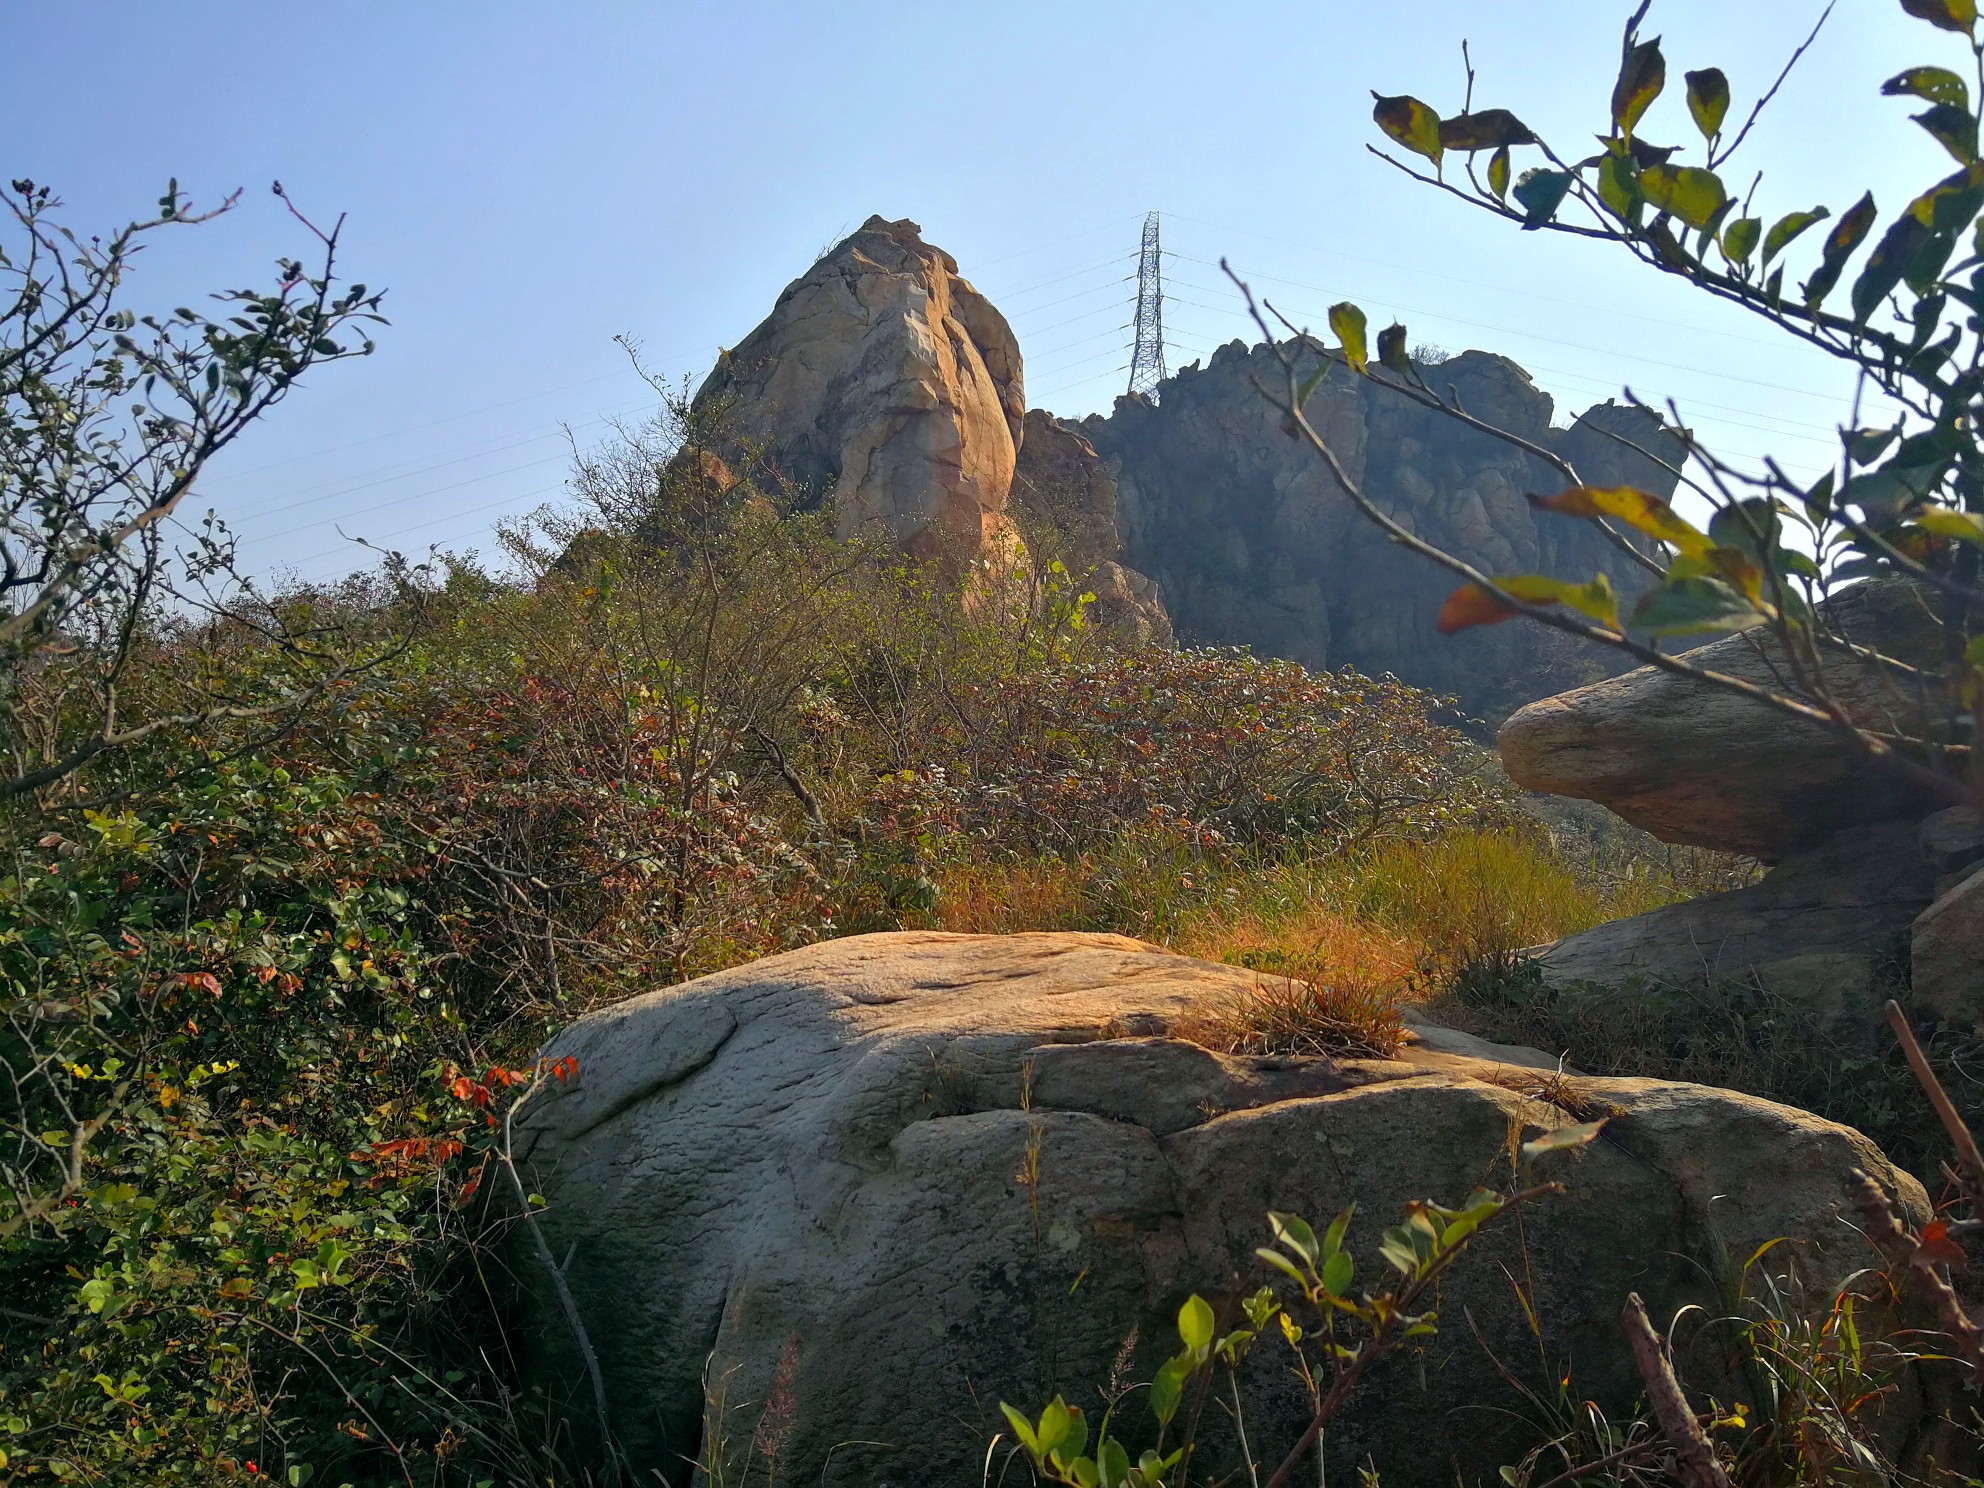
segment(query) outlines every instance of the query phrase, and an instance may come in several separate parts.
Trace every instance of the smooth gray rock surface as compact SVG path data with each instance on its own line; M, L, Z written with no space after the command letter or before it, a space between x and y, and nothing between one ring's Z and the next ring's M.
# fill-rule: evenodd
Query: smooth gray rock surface
M1875 1027L1884 1001L1906 981L1910 927L1933 898L1935 875L1918 850L1913 822L1848 829L1818 848L1786 859L1756 884L1606 923L1558 942L1537 957L1546 982L1555 987L1678 989L1713 983L1759 986L1821 1016Z
M1709 1212L1737 1256L1778 1235L1802 1240L1800 1267L1821 1284L1867 1259L1839 1209L1851 1167L1882 1174L1917 1217L1927 1213L1922 1191L1855 1133L1769 1102L1706 1088L1630 1080L1559 1080L1521 1050L1510 1064L1416 1045L1395 1061L1222 1057L1175 1034L1254 983L1254 973L1192 960L1114 936L899 934L837 940L636 998L581 1019L545 1052L578 1060L578 1079L530 1116L522 1155L606 1372L614 1426L641 1477L720 1452L735 1482L784 1358L790 1383L782 1479L839 1488L976 1486L1003 1399L1037 1408L1058 1391L1088 1408L1134 1329L1130 1377L1145 1380L1170 1347L1176 1307L1194 1289L1223 1306L1263 1281L1264 1210L1280 1207L1322 1222L1352 1203L1359 1277L1375 1281L1377 1236L1413 1200L1457 1201L1479 1184L1505 1184L1510 1144L1602 1109L1618 1113L1600 1143L1562 1156L1553 1172L1571 1191L1488 1233L1443 1289L1440 1332L1422 1354L1381 1370L1328 1438L1333 1475L1371 1460L1397 1488L1494 1473L1498 1405L1517 1405L1461 1322L1465 1311L1516 1360L1535 1353L1507 1275L1533 1274L1546 1357L1575 1367L1578 1391L1623 1411L1639 1391L1616 1334L1624 1294L1637 1288L1660 1317L1700 1292ZM1276 1341L1250 1374L1249 1426L1259 1441L1291 1441L1305 1408ZM537 1377L585 1388L568 1335L547 1302L531 1343ZM1206 1461L1231 1450L1209 1423Z

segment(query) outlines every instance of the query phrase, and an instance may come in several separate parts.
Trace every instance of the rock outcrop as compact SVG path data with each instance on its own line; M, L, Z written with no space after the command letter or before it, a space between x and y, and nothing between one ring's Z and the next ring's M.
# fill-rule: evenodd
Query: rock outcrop
M1804 723L1739 694L1649 667L1528 705L1506 720L1496 739L1511 779L1528 789L1595 801L1664 840L1735 852L1771 861L1817 847L1842 829L1883 821L1920 818L1944 803L1902 777L1864 761L1821 725ZM1903 661L1931 664L1940 629L1918 590L1896 583L1858 585L1833 601L1833 623L1846 635L1875 638L1886 653ZM1861 721L1876 726L1913 704L1892 679L1844 655L1828 657L1828 684ZM1744 633L1684 653L1696 665L1765 687L1780 688L1785 666L1774 642Z
M1937 875L1934 898L1911 926L1911 993L1916 1004L1929 1015L1964 1026L1976 1025L1984 1011L1984 818L1974 808L1959 806L1934 814L1922 823L1917 836L1926 862Z
M1756 986L1784 995L1823 1021L1865 1029L1879 1027L1881 1004L1907 984L1912 926L1932 900L1935 876L1919 847L1913 821L1846 828L1818 847L1788 857L1758 883L1600 925L1556 943L1537 958L1546 982L1559 988L1670 990L1713 984Z
M1115 471L1123 560L1156 580L1180 639L1191 644L1242 644L1313 667L1352 666L1458 696L1470 711L1499 718L1516 704L1605 675L1605 658L1540 627L1507 625L1441 638L1433 623L1453 578L1394 545L1352 506L1316 453L1283 435L1276 412L1253 384L1279 374L1268 349L1235 342L1161 385L1159 402L1122 398L1111 417L1090 417L1081 429ZM1493 573L1607 574L1628 594L1642 582L1634 566L1588 523L1534 511L1525 497L1562 488L1562 475L1532 455L1337 369L1314 394L1309 412L1349 472L1380 506L1413 531ZM1677 460L1679 445L1648 415L1611 403L1589 409L1569 430L1552 426L1553 403L1513 361L1469 351L1423 371L1442 390L1451 387L1472 413L1569 458L1587 481L1671 493L1676 478L1655 459Z
M832 497L840 522L850 532L878 522L913 551L995 551L1007 542L1006 511L1025 409L1020 349L1003 315L961 276L951 256L923 241L916 223L874 218L827 253L783 292L769 317L721 359L694 399L703 410L725 409L724 432L740 457L763 462L803 492Z
M1745 854L1776 865L1760 883L1596 927L1543 950L1536 959L1547 983L1576 992L1676 989L1719 983L1764 988L1843 1031L1878 1029L1883 1000L1896 995L1919 1017L1970 1027L1984 1014L1984 822L1920 780L1865 759L1831 731L1734 692L1649 667L1522 708L1506 721L1497 738L1509 777L1529 789L1594 801L1665 840ZM1857 584L1829 602L1832 629L1909 665L1935 668L1942 634L1923 591L1901 581ZM1824 656L1828 687L1857 723L1906 731L1926 726L1916 694L1886 671L1841 651ZM1702 668L1775 689L1788 671L1774 639L1739 634L1684 654Z
M774 1394L781 1476L794 1483L931 1488L977 1484L1001 1399L1037 1407L1058 1391L1088 1407L1125 1349L1128 1378L1149 1379L1181 1299L1195 1290L1225 1306L1263 1281L1264 1210L1278 1207L1320 1220L1357 1205L1351 1240L1361 1280L1381 1274L1376 1235L1414 1199L1456 1200L1481 1183L1506 1183L1511 1140L1614 1112L1601 1142L1551 1160L1569 1191L1484 1236L1443 1287L1439 1332L1422 1355L1381 1367L1327 1437L1333 1475L1370 1461L1399 1488L1493 1477L1506 1390L1462 1320L1492 1339L1526 1336L1523 1307L1533 1304L1550 1365L1570 1364L1580 1397L1627 1409L1641 1389L1616 1330L1625 1293L1637 1289L1660 1318L1704 1289L1711 1220L1733 1255L1791 1236L1807 1279L1821 1285L1866 1262L1864 1242L1839 1216L1850 1169L1874 1172L1918 1221L1928 1212L1922 1190L1854 1132L1757 1098L1652 1080L1575 1080L1528 1066L1549 1060L1427 1028L1399 1060L1223 1057L1177 1036L1212 1003L1248 992L1254 976L1111 936L911 933L834 941L637 998L583 1018L546 1051L578 1060L578 1078L529 1117L522 1148L607 1383L613 1425L640 1475L726 1454L735 1473ZM1251 1367L1248 1427L1256 1442L1291 1442L1307 1409L1277 1337ZM535 1344L538 1376L586 1389L564 1325L547 1302ZM1212 1466L1232 1449L1209 1411L1201 1458ZM1534 1279L1525 1304L1503 1269Z

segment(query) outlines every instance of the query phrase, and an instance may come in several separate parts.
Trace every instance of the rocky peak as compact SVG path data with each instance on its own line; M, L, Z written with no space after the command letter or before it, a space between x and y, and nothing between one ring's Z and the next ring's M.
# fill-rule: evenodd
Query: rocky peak
M781 480L832 502L849 533L877 523L914 551L937 551L961 544L974 554L1009 541L1005 512L1025 413L1021 352L1002 314L964 278L951 255L924 242L917 224L873 216L786 288L767 319L721 359L694 399L701 410L724 409L725 436L738 452L749 451Z

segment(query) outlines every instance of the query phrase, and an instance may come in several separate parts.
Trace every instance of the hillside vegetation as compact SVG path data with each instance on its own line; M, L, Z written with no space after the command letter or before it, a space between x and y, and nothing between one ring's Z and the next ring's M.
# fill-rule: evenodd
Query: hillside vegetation
M499 1108L547 1033L599 1004L825 937L892 928L1112 930L1251 966L1300 994L1269 1021L1222 1030L1235 1044L1301 1040L1323 1000L1381 1019L1465 965L1680 893L1660 859L1557 847L1433 698L1396 683L1217 651L1114 651L1059 572L1019 580L908 562L893 546L835 540L824 523L693 458L700 435L680 409L580 464L581 514L510 533L507 578L465 562L278 597L290 634L327 634L374 659L281 723L220 715L139 741L14 801L5 815L9 1212L0 1246L0 1441L15 1472L73 1481L542 1481L564 1449L507 1363ZM199 696L252 693L287 663L266 628L148 614L121 685L131 709L176 717ZM58 657L32 675L17 703L19 737L54 736L78 691Z

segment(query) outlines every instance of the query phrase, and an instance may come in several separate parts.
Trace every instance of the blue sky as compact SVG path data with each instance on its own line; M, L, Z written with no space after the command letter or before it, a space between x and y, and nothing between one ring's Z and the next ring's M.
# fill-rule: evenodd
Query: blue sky
M488 547L493 522L560 497L570 449L653 405L611 338L631 334L664 374L699 377L720 345L736 344L818 252L873 212L914 219L1013 320L1026 357L1029 402L1070 416L1106 409L1123 387L1137 232L1145 210L1163 212L1172 365L1250 331L1214 265L1222 254L1309 323L1346 296L1445 348L1483 347L1521 360L1569 413L1620 389L1676 399L1702 432L1729 452L1818 469L1852 386L1837 366L1596 246L1518 231L1404 179L1371 156L1370 90L1410 92L1457 112L1462 38L1471 41L1478 104L1509 106L1567 151L1604 122L1625 0L1421 0L1417 3L845 3L420 0L291 5L190 0L0 0L0 47L13 63L0 110L6 172L54 185L76 226L99 230L150 207L169 175L205 202L247 188L230 218L159 244L131 283L134 307L171 307L196 290L266 280L273 258L304 246L268 183L277 178L312 215L348 214L345 263L353 277L388 288L389 327L373 359L323 369L219 464L197 499L237 526L250 568L325 576L362 563L347 535L412 550ZM1910 63L1965 65L1960 49L1886 0L1839 0L1832 19L1729 176L1763 170L1762 211L1848 203L1868 186L1889 212L1949 166L1878 83ZM1743 113L1818 15L1818 0L1657 0L1646 30L1663 33L1673 84L1643 134L1692 141L1678 82L1683 68L1723 66Z

